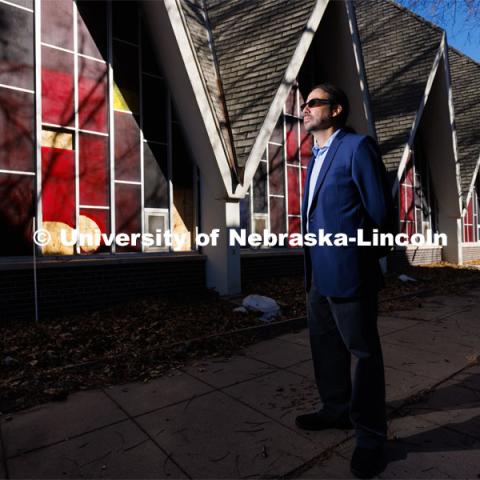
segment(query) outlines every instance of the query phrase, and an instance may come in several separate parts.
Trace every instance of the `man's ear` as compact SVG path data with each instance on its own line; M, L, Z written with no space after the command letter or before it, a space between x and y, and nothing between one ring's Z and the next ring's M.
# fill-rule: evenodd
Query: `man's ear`
M342 112L343 108L341 105L335 105L331 110L331 115L332 117L336 117Z

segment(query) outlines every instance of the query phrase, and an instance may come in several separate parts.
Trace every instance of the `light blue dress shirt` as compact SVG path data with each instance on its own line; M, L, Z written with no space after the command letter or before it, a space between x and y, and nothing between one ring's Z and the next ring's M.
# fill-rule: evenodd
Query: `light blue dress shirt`
M324 146L320 147L316 145L313 146L312 151L314 158L314 164L311 175L310 179L309 188L309 194L308 201L307 216L308 216L314 193L319 174L329 148L337 135L340 131L340 128L331 135ZM307 223L307 229L308 227L308 221Z

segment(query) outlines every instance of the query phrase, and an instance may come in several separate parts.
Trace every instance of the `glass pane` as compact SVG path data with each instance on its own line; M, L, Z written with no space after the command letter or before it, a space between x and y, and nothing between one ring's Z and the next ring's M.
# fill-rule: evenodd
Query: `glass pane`
M115 144L115 178L119 180L140 181L140 130L137 117L131 114L120 112L114 112Z
M302 168L301 171L301 182L300 199L302 203L305 190L305 185L307 174L307 170L306 168Z
M174 245L174 250L180 250L184 251L192 249L192 236L196 225L195 216L195 204L193 182L193 166L186 145L186 141L178 124L172 124L172 173L173 195L173 232L179 235L185 235L185 243L182 245Z
M281 115L272 133L272 135L270 141L281 144L283 145L284 141L283 123L284 123L283 115Z
M270 231L276 234L285 233L286 229L285 202L285 198L270 197Z
M167 147L161 145L144 143L144 180L145 208L169 208L167 157Z
M267 219L264 217L255 217L254 219L254 223L253 227L254 229L254 233L256 233L263 234L265 230L268 230Z
M167 108L167 89L165 81L144 75L143 76L143 90L142 94L143 100L143 130L145 139L163 142L166 142L166 138L167 124L166 120Z
M286 117L286 142L287 162L292 163L297 163L299 154L298 135L298 120L294 119L290 117Z
M56 148L42 147L42 207L43 221L54 222L60 222L74 228L75 226L75 175L74 154L73 150L62 149Z
M108 74L107 65L102 63L81 57L79 57L79 75L78 82L79 104L79 123L81 129L103 132L107 132L108 104L107 105L108 93Z
M113 37L127 41L138 45L138 11L137 2L128 0L112 1L112 17Z
M107 20L107 2L96 0L77 0L78 13L78 49L79 53L106 60L107 58L107 29L108 25Z
M80 194L80 202L82 205L103 206L109 206L109 173L108 150L108 137L79 133L79 160Z
M34 8L34 0L9 0L10 3L14 3L14 4L28 8L33 10Z
M301 162L302 166L308 167L308 165L312 157L312 150L313 144L312 139L312 135L307 132L304 127L302 121L300 121L300 150Z
M288 177L288 215L296 214L300 214L300 202L299 179L298 180L299 175L298 168L289 166L287 167Z
M284 186L285 178L284 171L283 150L283 146L279 146L270 144L268 145L269 167L269 174L270 190L270 194L280 195L284 195L285 189L285 184Z
M114 88L114 108L118 110L129 111L139 113L139 73L138 68L139 64L138 53L138 47L133 46L117 41L113 41L113 56Z
M43 121L62 126L73 126L74 122L74 84L73 80L74 64L74 58L72 54L47 47L42 47L42 113Z
M161 71L159 65L157 58L154 51L154 44L147 30L147 27L142 21L142 71L148 73L159 76L163 76Z
M136 185L121 184L117 183L115 186L115 203L116 233L125 233L129 234L136 233L141 233L141 187ZM130 246L124 247L117 246L117 251L138 251L142 249L140 245L135 246L131 245Z
M244 199L240 200L240 224L241 228L246 230L247 234L251 233L250 232L250 195L247 195Z
M73 50L73 0L42 0L41 5L41 37L43 42L71 50Z
M298 217L289 217L288 221L289 225L289 234L297 233L301 233L301 219Z
M79 227L80 232L86 234L91 234L93 242L86 242L81 248L81 253L89 253L110 252L110 247L105 246L105 243L101 237L101 235L98 242L95 234L101 233L108 234L110 233L110 210L81 208L80 210Z
M297 118L299 115L299 107L297 97L297 87L295 86L293 87L292 87L288 95L287 99L285 103L285 113L296 116Z
M34 151L34 94L13 91L0 87L0 168L31 172L35 172Z
M0 231L3 233L0 236L0 255L4 256L13 255L32 255L32 220L34 213L34 185L35 177L31 176L0 173Z
M0 83L32 90L34 90L34 17L32 13L0 2L0 18L1 22L0 35Z
M265 162L260 162L258 167L255 173L253 181L253 202L254 200L253 209L254 213L268 213L267 192L267 166Z

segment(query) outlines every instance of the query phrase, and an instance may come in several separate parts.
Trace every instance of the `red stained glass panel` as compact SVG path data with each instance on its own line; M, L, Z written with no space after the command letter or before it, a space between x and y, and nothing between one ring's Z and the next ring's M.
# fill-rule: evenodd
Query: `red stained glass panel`
M270 228L271 232L276 234L285 233L286 226L285 211L285 199L277 197L270 197Z
M47 47L42 47L42 117L44 122L50 123L63 126L73 126L74 122L74 83L73 79L74 65L74 58L72 54Z
M125 233L129 234L136 233L141 233L141 187L136 185L121 184L117 183L115 186L115 211L116 233ZM117 247L117 251L137 251L141 250L141 245L136 246L122 247Z
M269 178L270 194L280 195L284 195L285 187L284 183L285 181L284 169L283 154L283 147L271 144L269 144L268 147L269 171Z
M47 147L42 147L42 212L44 221L51 221L62 222L72 227L75 227L75 176L74 151Z
M115 133L115 178L119 180L140 181L140 130L137 117L128 113L114 111Z
M296 214L300 214L300 198L299 179L299 175L298 168L289 166L287 166L288 178L288 215Z
M312 139L312 135L310 134L304 129L303 122L300 122L300 154L302 167L303 166L307 167L312 157L312 148L313 144Z
M42 0L41 5L41 34L43 42L60 47L73 50L73 0Z
M34 159L34 96L28 93L12 91L0 87L0 168L14 170L32 172L35 170Z
M34 90L34 17L33 13L20 9L2 2L0 8L0 83L16 87L24 88Z
M107 132L108 105L107 102L108 97L107 66L102 63L81 57L79 57L79 76L78 81L79 103L79 118L80 128L87 130L102 132Z
M293 86L295 87L292 87L288 95L287 99L285 103L285 113L291 115L299 117L299 104L297 98L297 87Z
M473 224L473 203L471 199L470 200L467 207L466 216L466 223L469 224Z
M300 217L289 217L288 222L288 226L289 230L288 233L291 234L297 233L301 233L301 221Z
M32 176L0 173L0 229L2 233L0 236L0 255L4 256L9 255L32 255L32 220L34 213L34 182L35 178Z
M80 192L80 203L85 205L100 206L109 206L109 176L108 153L108 137L80 133L79 138L79 170Z
M102 233L106 234L110 234L110 210L99 209L95 209L82 208L80 211L80 215L86 217L94 221ZM106 252L110 251L110 246L106 246L102 238L100 245L96 252Z
M297 163L299 156L298 129L298 120L294 119L290 117L286 117L286 145L287 163Z

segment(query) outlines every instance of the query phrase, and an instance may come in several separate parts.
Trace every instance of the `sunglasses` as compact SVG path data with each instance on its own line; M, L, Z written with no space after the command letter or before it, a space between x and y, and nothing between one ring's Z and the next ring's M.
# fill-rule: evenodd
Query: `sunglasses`
M323 105L329 105L333 102L327 99L314 98L303 104L300 107L301 111L303 111L308 105L309 109Z

